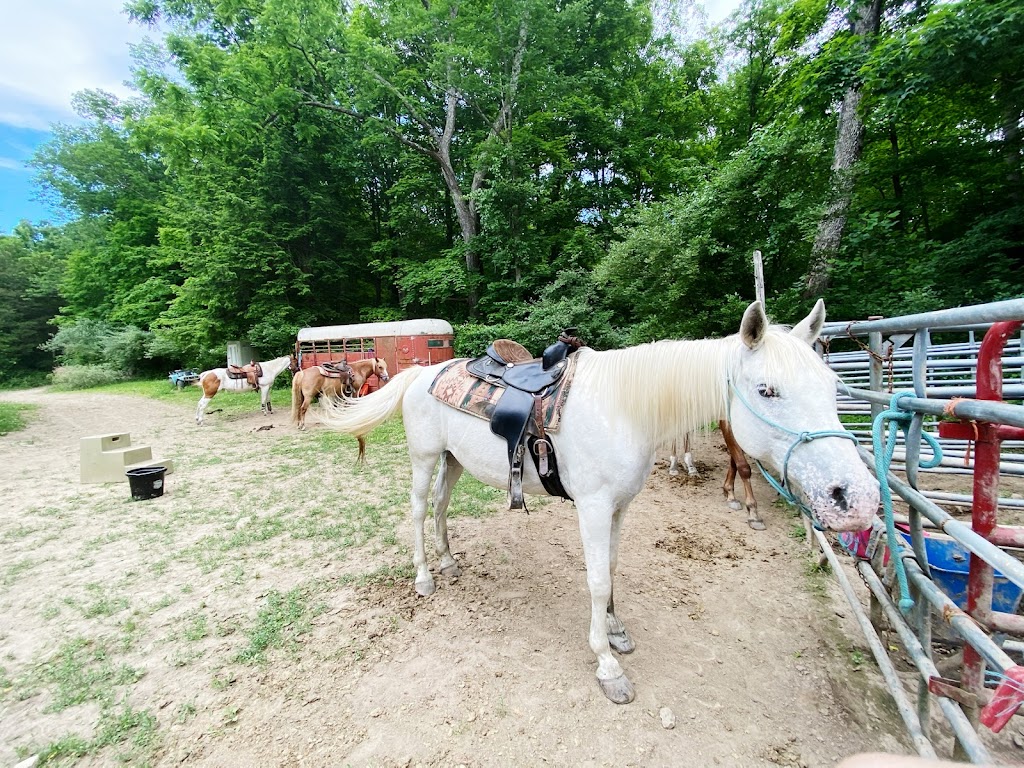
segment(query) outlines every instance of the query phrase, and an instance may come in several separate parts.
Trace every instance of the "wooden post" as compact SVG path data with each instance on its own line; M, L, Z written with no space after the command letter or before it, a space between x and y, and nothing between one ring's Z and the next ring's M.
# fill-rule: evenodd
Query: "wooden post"
M755 298L766 308L764 279L762 254L760 250L754 250L753 254L753 258L755 285Z

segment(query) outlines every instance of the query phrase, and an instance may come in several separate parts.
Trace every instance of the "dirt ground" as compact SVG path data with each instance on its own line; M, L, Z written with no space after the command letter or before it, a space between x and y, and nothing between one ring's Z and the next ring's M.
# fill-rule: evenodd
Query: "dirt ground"
M618 707L604 699L594 679L595 660L586 642L590 605L573 506L566 503L534 503L531 515L509 512L490 496L491 514L452 518L449 534L464 575L456 580L437 576L438 592L427 600L415 597L409 569L411 528L403 509L409 471L401 456L369 456L394 462L376 479L352 475L353 443L310 459L309 445L326 438L318 424L298 434L281 405L275 415L213 413L201 429L191 419L193 401L169 402L102 394L61 394L35 390L2 397L39 405L28 429L0 439L0 765L11 765L72 734L93 745L63 759L74 765L237 766L830 766L858 751L910 752L898 717L853 618L832 578L815 572L794 518L759 480L756 487L768 530L756 533L721 501L724 449L715 433L699 439L694 451L702 477L671 480L663 456L625 522L615 605L636 640L637 651L621 660L638 693L633 704ZM121 431L177 463L161 499L132 503L126 483L83 485L78 482L80 437ZM362 509L396 515L393 532L348 551L276 527L216 560L217 545L265 520L332 519L331 499L353 494L358 483ZM55 673L72 639L103 650L106 659L133 670L90 699L60 706L68 682ZM317 607L282 623L291 642L268 650L260 664L237 661L271 595L302 593ZM141 714L104 742L111 711ZM401 578L358 578L384 570ZM72 681L88 688L87 674Z

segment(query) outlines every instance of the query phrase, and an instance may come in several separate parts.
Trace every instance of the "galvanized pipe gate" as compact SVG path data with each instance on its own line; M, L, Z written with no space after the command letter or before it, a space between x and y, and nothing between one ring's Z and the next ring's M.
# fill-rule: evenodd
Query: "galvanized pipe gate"
M898 408L912 414L904 452L905 482L890 471L887 479L892 490L909 504L909 546L900 540L898 551L913 589L915 606L909 617L903 617L871 562L861 560L855 565L870 593L872 622L867 621L826 536L814 533L859 620L919 754L934 757L935 751L929 737L932 705L936 700L956 738L958 753L976 764L992 760L976 729L980 724L998 733L1024 703L1024 667L1017 664L1003 648L1023 649L1024 645L1003 639L1004 634L1024 638L1024 617L992 609L994 570L1024 590L1024 564L1002 548L1024 548L1024 527L998 523L1001 442L1024 439L1024 406L1003 402L1003 351L1011 337L1018 346L1024 319L1024 299L863 322L826 324L823 339L867 337L869 353L868 390L840 383L840 394L870 406L873 418L890 405L892 395L884 391L885 363L892 364L892 349L913 337L910 365L912 391L898 399ZM970 524L958 520L917 489L921 438L926 416L939 417L938 436L975 444ZM972 387L939 385L928 375L931 332L980 327L987 329L976 357L976 384ZM925 538L925 522L956 540L971 553L967 585L967 603L963 610L931 580ZM916 708L908 706L902 686L875 631L883 615L898 636L920 675ZM938 616L965 643L961 680L943 679L932 660L932 620ZM1010 397L1021 397L1020 357L1010 359L1019 381L1009 388ZM862 448L861 457L874 469L874 457ZM893 339L887 356L882 349L884 335ZM878 568L883 560L877 554L873 561ZM986 678L994 679L994 687L986 686Z

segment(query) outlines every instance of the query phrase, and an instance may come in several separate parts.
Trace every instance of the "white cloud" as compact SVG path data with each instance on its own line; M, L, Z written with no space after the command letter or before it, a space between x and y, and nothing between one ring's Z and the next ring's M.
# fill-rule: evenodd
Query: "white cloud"
M30 170L23 161L10 158L0 157L0 169L7 170L26 172Z
M0 32L0 122L20 127L44 128L54 121L72 120L75 116L71 106L71 96L82 89L103 89L125 97L132 92L123 82L130 77L130 57L129 44L141 41L148 33L141 25L132 24L122 10L124 0L22 0L5 6Z

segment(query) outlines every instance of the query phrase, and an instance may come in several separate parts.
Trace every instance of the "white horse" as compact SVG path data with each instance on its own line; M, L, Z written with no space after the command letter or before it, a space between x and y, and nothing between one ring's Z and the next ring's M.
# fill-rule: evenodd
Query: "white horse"
M270 391L277 376L286 368L290 368L293 372L299 369L294 355L289 355L259 363L262 373L257 380L257 386L253 387L246 378L230 378L227 373L227 368L218 368L205 371L201 373L196 383L202 388L203 394L198 403L195 415L197 424L202 425L206 406L219 391L238 392L250 392L258 389L260 393L261 411L265 414L272 413Z
M849 433L842 433L836 410L836 377L810 347L825 319L822 302L790 332L770 325L759 301L747 307L738 335L716 340L662 341L615 351L579 350L575 375L558 430L551 435L563 484L577 508L591 600L589 645L598 658L597 679L605 695L615 703L629 703L635 691L611 649L627 654L635 645L614 609L613 578L617 563L619 536L626 509L653 468L656 450L673 438L728 417L738 441L750 455L782 471L788 483L796 483L816 525L837 531L868 528L879 504L879 486L860 459ZM325 425L358 437L362 455L363 435L401 411L412 465L411 503L414 526L415 589L425 597L436 589L425 555L424 529L432 472L439 467L433 493L436 548L442 576L461 573L448 544L446 514L452 488L464 470L493 487L507 488L509 473L506 443L490 431L488 422L442 404L427 391L431 383L448 362L428 367L413 367L395 375L387 387L357 400L324 404ZM523 490L540 496L546 493L530 461L524 464Z

